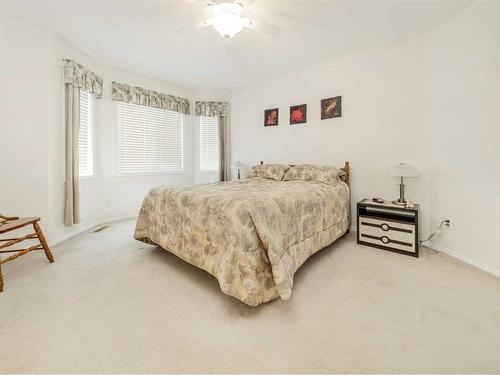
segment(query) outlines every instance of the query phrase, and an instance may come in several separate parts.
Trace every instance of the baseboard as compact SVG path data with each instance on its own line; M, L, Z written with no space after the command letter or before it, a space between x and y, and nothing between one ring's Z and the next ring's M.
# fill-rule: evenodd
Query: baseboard
M51 247L55 246L72 238L82 233L102 225L123 220L135 218L135 215L122 215L124 216L119 216L106 218L102 220L97 220L89 223L83 224L77 228L54 239L49 241L49 246Z
M458 253L442 245L432 242L428 242L425 246L433 250L441 252L451 256L473 266L491 274L495 276L500 277L500 270L496 269L495 268L472 259L468 257Z

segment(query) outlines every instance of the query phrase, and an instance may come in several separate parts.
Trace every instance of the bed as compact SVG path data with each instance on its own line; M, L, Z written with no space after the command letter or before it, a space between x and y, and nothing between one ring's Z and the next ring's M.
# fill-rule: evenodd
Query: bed
M337 178L320 179L321 171L311 178L311 174L301 174L300 166L263 165L262 161L260 170L266 170L267 174L259 172L256 165L247 178L235 181L179 187L160 186L151 190L144 199L137 221L134 238L140 241L160 246L186 261L208 272L216 277L223 292L253 307L280 297L285 300L291 297L294 273L311 255L331 244L347 232L350 224L349 180L350 170L348 161L339 171ZM282 166L286 171L281 175Z

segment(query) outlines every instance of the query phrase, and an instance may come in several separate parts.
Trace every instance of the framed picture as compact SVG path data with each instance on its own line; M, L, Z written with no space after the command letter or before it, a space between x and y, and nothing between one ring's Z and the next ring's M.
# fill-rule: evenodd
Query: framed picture
M273 109L269 109L265 110L264 115L264 125L265 127L270 126L277 126L279 121L279 111L278 107Z
M303 104L301 105L291 106L290 109L290 125L295 124L299 124L308 122L307 121L307 104Z
M336 96L338 97L334 97L321 100L321 120L339 117L343 116L342 115L342 109L341 96Z

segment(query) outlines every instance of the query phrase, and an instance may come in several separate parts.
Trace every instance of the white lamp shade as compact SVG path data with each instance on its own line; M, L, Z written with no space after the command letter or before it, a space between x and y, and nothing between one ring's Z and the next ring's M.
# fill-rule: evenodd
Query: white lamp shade
M419 173L416 168L408 164L402 163L400 163L393 166L388 169L388 175L398 177L415 177L419 176Z
M232 169L243 169L247 166L245 164L240 161L237 161L232 164Z

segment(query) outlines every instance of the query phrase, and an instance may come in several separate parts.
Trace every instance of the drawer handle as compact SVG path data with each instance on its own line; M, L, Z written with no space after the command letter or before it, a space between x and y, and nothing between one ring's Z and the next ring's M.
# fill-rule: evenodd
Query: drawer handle
M388 231L390 230L402 232L407 233L412 233L412 230L408 229L405 229L391 226L385 223L379 224L372 223L366 222L361 222L362 225L380 228L381 229L384 231Z
M391 239L386 236L381 236L381 237L365 234L361 234L361 237L364 237L381 241L382 243L386 245L392 243L410 247L412 247L412 244L410 243L405 242Z

